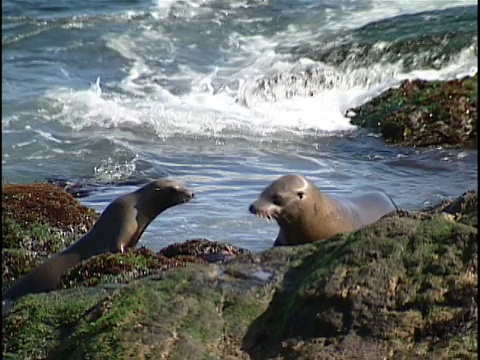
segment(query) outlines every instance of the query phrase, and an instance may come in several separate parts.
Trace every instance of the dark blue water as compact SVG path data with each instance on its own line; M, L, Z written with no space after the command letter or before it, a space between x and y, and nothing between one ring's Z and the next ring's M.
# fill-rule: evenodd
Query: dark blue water
M169 177L182 181L198 193L194 202L170 209L151 224L140 242L155 250L174 242L202 236L259 251L272 245L278 227L248 214L248 206L269 182L286 173L297 172L307 176L326 192L343 195L374 188L388 192L401 208L418 209L477 186L477 151L399 148L387 146L376 135L357 130L344 115L346 110L407 79L452 79L477 72L477 7L474 1L271 1L189 1L93 1L4 1L2 19L2 183L41 181L54 177L102 182ZM118 195L134 190L134 186L110 186L81 200L100 211Z

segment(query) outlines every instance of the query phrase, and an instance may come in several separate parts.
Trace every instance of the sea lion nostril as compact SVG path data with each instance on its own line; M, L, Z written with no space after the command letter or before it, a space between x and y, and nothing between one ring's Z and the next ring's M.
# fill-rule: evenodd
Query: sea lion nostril
M256 214L257 210L255 206L253 205L255 204L251 204L249 208L249 211L254 214Z

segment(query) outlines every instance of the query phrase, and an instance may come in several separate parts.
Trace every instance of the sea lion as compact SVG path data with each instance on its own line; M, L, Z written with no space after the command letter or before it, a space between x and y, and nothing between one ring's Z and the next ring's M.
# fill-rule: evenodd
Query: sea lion
M16 282L2 294L2 314L7 304L27 294L43 292L55 289L59 284L61 276L79 262L104 252L123 252L128 248L133 248L138 242L145 229L155 217L170 207L187 202L194 197L194 193L178 182L166 179L151 182L131 193L121 196L108 205L91 229L81 238L65 250L48 260Z
M276 220L280 228L278 235L273 246L284 245L295 245L324 239L335 234L353 231L376 221L386 214L397 210L396 204L385 194L378 191L370 192L363 195L346 199L340 199L323 193L311 182L301 175L292 174L283 176L273 182L265 188L258 199L250 205L249 211L259 217Z

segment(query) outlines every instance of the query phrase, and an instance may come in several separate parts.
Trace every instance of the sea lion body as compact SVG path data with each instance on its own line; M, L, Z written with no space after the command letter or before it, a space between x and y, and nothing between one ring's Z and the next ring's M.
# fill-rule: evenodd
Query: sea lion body
M12 301L31 293L37 293L52 290L58 286L61 276L78 263L95 255L107 252L124 252L126 248L133 248L138 242L145 229L154 218L168 208L188 201L195 195L181 184L172 180L160 180L152 182L133 192L120 197L109 204L89 232L65 250L48 260L16 282L2 294L2 300Z
M311 182L302 176L298 175L287 175L279 178L266 187L259 197L249 208L250 212L260 217L277 220L280 229L274 245L294 245L321 240L333 235L357 230L376 221L386 214L397 210L396 206L387 195L379 191L374 191L358 196L342 199L323 193Z

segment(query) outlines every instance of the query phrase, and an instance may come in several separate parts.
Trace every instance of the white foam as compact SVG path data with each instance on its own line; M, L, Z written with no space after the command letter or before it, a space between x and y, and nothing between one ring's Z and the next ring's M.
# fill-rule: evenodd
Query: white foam
M375 64L368 67L340 72L334 69L329 74L334 86L322 89L311 96L297 95L282 98L282 88L276 88L275 102L252 93L258 79L273 71L286 73L307 66L325 66L310 59L303 59L293 62L288 54L279 54L274 51L276 44L293 44L310 38L315 39L323 29L352 28L395 15L476 3L471 1L389 1L375 1L363 2L365 8L359 9L358 4L347 3L341 9L329 10L324 23L314 29L291 25L269 37L259 35L245 36L233 31L220 50L225 58L222 63L214 64L207 70L193 70L191 66L178 61L176 74L164 72L156 63L173 63L180 52L182 44L176 44L161 24L140 23L139 28L143 29L140 33L124 34L107 40L107 45L130 61L127 75L117 85L123 93L103 93L100 78L87 90L76 91L68 88L53 89L47 95L58 107L58 114L49 114L76 130L94 126L150 129L163 138L178 135L227 137L244 136L263 137L273 133L284 132L287 136L348 130L353 128L344 112L405 79L446 79L475 72L477 57L472 49L465 49L440 70L420 69L405 74L401 72L402 63L385 65ZM216 9L209 6L209 1L192 0L183 2L158 0L150 14L155 19L166 19L173 15L180 22L215 13ZM151 79L165 79L170 83L177 81L187 88L178 93L173 93L161 83ZM242 11L248 4L240 3L230 7L230 11ZM253 22L261 20L260 16L247 19ZM377 47L388 46L378 42Z
M109 182L124 179L128 179L135 172L136 168L136 163L138 159L138 154L131 160L126 160L122 162L115 160L110 157L101 160L100 164L96 165L94 169L95 178L101 181Z
M453 57L444 67L438 70L430 69L419 69L406 73L399 71L402 67L401 63L393 64L386 67L382 66L377 66L377 70L386 77L380 76L380 80L367 87L352 87L344 107L345 111L350 108L358 106L381 93L389 88L399 85L402 81L418 79L430 81L437 80L442 80L459 79L468 76L472 76L478 71L477 60L474 49L467 47L461 51L458 55ZM358 69L351 72L357 74L367 70L372 74L370 69Z

